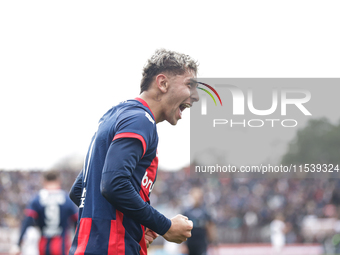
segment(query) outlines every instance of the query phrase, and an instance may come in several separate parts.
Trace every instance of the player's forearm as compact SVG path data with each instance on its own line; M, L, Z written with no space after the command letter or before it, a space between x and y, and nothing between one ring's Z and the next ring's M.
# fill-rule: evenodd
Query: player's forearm
M146 202L144 202L137 192L136 192L128 178L120 177L112 177L112 173L108 172L103 175L102 180L101 191L103 196L117 209L122 212L127 216L133 219L143 225L151 229L160 235L164 235L169 229L171 225L171 221L162 214L155 209Z
M216 225L214 224L215 223L209 222L206 227L208 237L208 241L213 244L216 244L217 242L217 238L216 234L217 232Z

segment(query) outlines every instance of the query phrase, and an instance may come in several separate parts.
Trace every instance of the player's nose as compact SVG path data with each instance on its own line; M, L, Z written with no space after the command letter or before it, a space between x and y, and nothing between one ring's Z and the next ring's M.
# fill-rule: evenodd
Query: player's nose
M198 102L199 100L199 96L197 88L196 87L192 89L191 92L190 98L192 103L194 102Z

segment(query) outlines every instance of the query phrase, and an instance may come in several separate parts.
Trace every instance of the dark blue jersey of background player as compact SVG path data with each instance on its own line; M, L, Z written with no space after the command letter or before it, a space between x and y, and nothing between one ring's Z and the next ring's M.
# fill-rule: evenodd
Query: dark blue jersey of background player
M77 178L70 193L70 197L80 208L79 213L80 219L72 246L69 254L146 254L145 231L147 227L163 236L171 226L171 221L149 205L149 199L150 193L156 180L158 161L157 152L158 138L154 116L144 100L138 99L125 101L112 108L100 119L98 130L93 138L88 151L83 169Z
M40 255L67 255L70 245L70 230L74 227L77 220L77 209L70 199L67 193L60 189L60 184L58 174L53 172L44 173L44 186L34 198L25 210L25 214L26 216L23 222L19 240L19 247L21 243L26 230L30 226L36 226L40 229L41 235L39 243L39 251Z
M192 236L187 240L186 245L188 249L188 255L206 255L209 242L215 242L215 226L210 215L206 209L203 203L203 191L199 188L193 188L190 192L191 197L193 201L193 205L185 210L184 214L193 222Z

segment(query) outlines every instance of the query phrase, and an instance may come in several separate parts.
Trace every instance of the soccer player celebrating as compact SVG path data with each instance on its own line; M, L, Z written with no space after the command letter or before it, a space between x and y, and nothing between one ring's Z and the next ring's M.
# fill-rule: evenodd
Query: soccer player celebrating
M67 193L61 189L59 174L56 172L51 171L44 173L44 178L43 189L40 190L38 194L31 202L25 212L26 217L23 222L20 236L18 246L12 247L11 254L20 254L20 248L24 234L29 226L38 226L41 232L41 236L39 244L39 251L40 255L67 255L71 244L70 235L69 230L74 227L77 220L77 209L70 199Z
M181 243L191 236L192 222L182 215L178 215L170 220L151 206L148 200L156 179L158 163L157 150L158 138L156 124L165 120L174 126L181 119L183 110L190 106L199 99L194 79L197 72L197 64L187 55L161 49L157 51L149 60L143 71L140 97L122 102L105 113L99 122L97 131L93 137L84 162L84 166L77 178L70 192L70 197L79 207L79 220L76 233L69 254L113 254L120 255L147 254L147 247L159 234L171 242Z

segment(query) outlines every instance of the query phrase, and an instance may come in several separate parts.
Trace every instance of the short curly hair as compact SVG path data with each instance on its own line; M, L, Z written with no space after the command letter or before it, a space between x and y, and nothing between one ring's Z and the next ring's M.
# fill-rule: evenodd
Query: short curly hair
M173 51L162 49L158 49L152 57L148 61L143 70L143 75L140 86L141 90L140 93L148 90L151 83L154 77L159 74L164 72L173 75L181 75L185 73L189 69L193 71L197 74L198 62L194 60L188 55L183 54Z

